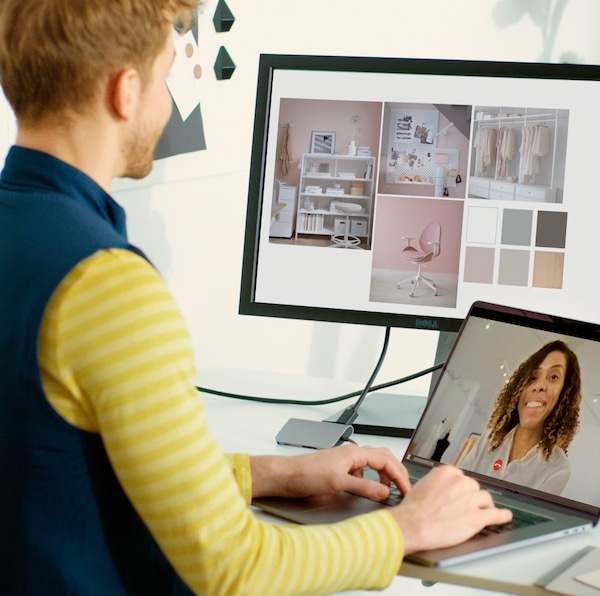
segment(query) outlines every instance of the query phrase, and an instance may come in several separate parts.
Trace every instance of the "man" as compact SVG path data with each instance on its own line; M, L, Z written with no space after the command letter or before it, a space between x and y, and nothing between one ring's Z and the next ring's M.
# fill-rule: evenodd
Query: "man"
M163 282L141 252L127 242L123 210L108 195L112 180L117 176L143 177L151 170L153 149L170 114L171 101L164 81L173 60L172 25L197 8L197 0L0 0L0 72L5 93L18 119L18 135L0 180L0 481L2 488L0 499L0 585L8 594L54 594L323 593L356 588L384 588L397 572L404 553L462 542L485 526L509 521L511 513L494 508L490 496L453 467L440 467L411 489L404 467L385 449L361 449L354 445L289 458L222 455L207 428L202 407L194 388L193 355L183 321ZM253 495L299 496L348 490L383 499L392 481L407 495L401 506L330 526L284 527L260 523L246 507ZM380 483L360 478L365 465L380 471Z

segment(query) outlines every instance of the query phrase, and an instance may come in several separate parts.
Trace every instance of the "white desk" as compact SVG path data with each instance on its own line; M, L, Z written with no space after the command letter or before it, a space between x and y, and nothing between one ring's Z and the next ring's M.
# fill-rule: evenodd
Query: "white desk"
M587 545L600 546L600 528L589 532L553 541L540 545L518 549L513 553L488 557L474 563L459 565L444 570L432 569L409 563L403 563L399 576L384 593L391 595L429 596L488 595L490 591L529 596L556 594L533 586L536 580ZM223 450L227 452L247 452L253 454L294 454L303 451L298 448L277 445L274 438L276 433L291 416L320 421L352 402L322 406L278 405L249 402L202 394L209 426ZM324 380L298 378L230 370L207 370L199 372L198 383L210 388L269 397L315 400L344 393L358 387ZM354 434L354 440L361 445L387 446L401 459L408 443L405 439ZM273 518L257 510L258 517L278 522ZM423 586L419 580L427 582L443 582L429 587ZM288 390L282 389L285 380Z

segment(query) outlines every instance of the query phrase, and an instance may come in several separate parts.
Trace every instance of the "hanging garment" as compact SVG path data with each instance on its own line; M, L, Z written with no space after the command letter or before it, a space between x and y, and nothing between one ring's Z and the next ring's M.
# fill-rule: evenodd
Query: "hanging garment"
M507 130L505 127L501 127L498 132L497 137L496 148L498 157L497 166L497 177L502 178L506 177L506 161L504 157L502 148L504 144Z
M475 168L474 172L476 176L483 176L483 135L484 129L478 128L476 132L473 144L474 154Z
M540 157L547 155L550 149L550 131L548 126L544 124L536 124L527 126L522 129L522 142L520 148L520 158L519 183L528 182L532 176L540 173Z
M501 149L503 158L508 161L512 160L517 150L517 135L515 129L512 127L508 127L505 129L505 133L503 137L502 149Z
M532 164L532 144L534 131L532 126L525 126L522 130L522 138L520 148L519 182L523 183L527 182L532 174L533 167Z
M495 164L496 156L496 151L497 129L492 127L485 129L486 135L484 146L484 151L483 162L485 167Z
M485 170L489 165L495 165L497 148L496 149L497 135L497 129L490 127L478 128L474 139L475 163L475 175L480 176L485 175Z
M511 127L504 127L499 130L498 151L498 161L499 167L498 176L504 178L507 176L508 162L510 162L516 153L517 147L517 138L515 129Z
M281 153L280 157L281 163L281 171L284 176L287 176L292 159L291 144L291 130L290 125L288 122L286 129L283 140Z
M534 155L541 157L547 155L550 149L550 136L549 127L544 124L540 124L536 126L536 132L532 148Z

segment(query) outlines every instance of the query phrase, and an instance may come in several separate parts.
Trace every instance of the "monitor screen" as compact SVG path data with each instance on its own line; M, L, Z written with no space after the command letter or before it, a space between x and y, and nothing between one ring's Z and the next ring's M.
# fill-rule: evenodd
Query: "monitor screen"
M599 322L595 265L600 217L600 171L595 144L600 137L600 70L599 66L414 59L278 55L260 56L240 303L240 313L330 321L456 331L473 301L480 300Z

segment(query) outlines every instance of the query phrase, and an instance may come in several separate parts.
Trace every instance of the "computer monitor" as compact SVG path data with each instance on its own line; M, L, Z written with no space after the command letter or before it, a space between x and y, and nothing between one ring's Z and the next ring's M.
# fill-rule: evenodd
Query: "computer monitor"
M245 314L456 332L473 301L480 300L592 321L599 321L597 265L600 219L600 174L596 146L600 138L600 66L477 61L293 55L261 55L259 68L239 311Z

